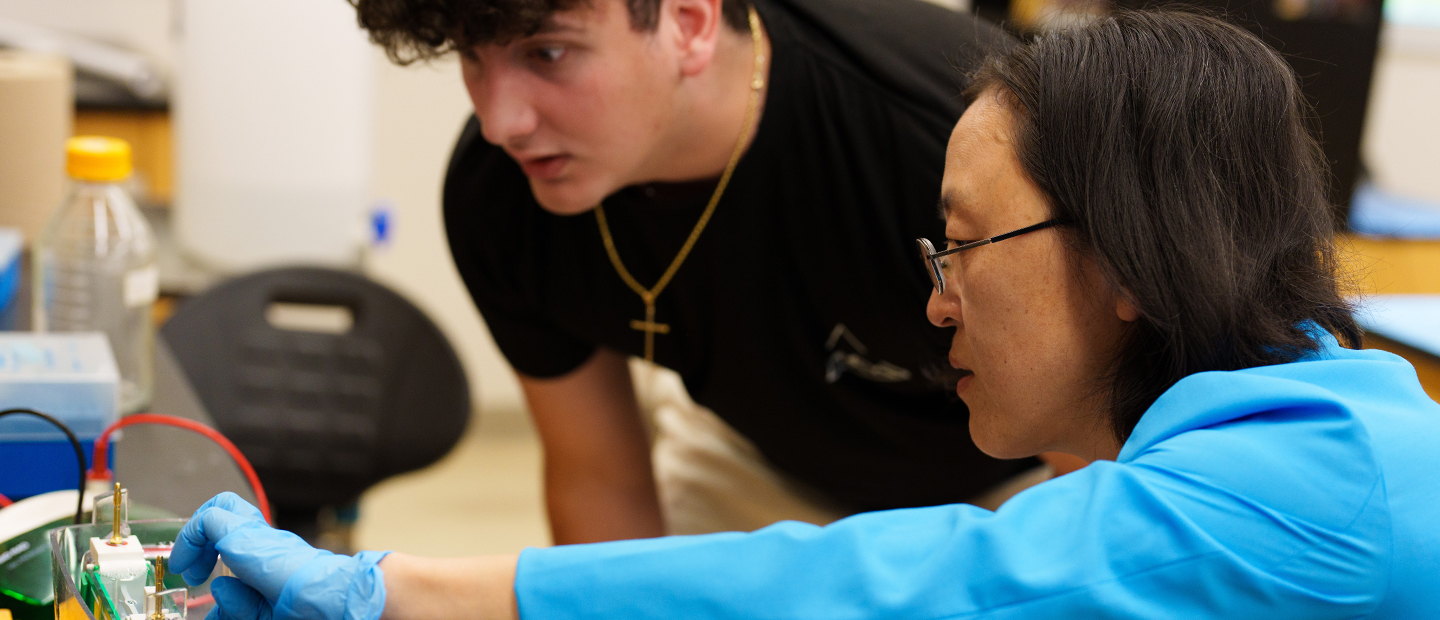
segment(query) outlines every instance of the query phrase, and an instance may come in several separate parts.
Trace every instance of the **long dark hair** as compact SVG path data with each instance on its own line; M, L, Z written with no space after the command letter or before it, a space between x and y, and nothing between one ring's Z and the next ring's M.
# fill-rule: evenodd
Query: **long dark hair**
M1176 11L1125 11L1075 29L1054 32L986 60L973 78L970 97L992 90L1015 115L1016 150L1024 169L1050 198L1054 216L1071 220L1067 236L1078 251L1096 261L1110 283L1135 304L1141 315L1120 347L1108 381L1110 424L1122 443L1154 400L1181 378L1197 372L1239 369L1288 362L1319 348L1307 328L1311 321L1353 347L1359 343L1359 331L1337 275L1323 155L1309 129L1314 117L1287 62L1252 34L1212 17Z

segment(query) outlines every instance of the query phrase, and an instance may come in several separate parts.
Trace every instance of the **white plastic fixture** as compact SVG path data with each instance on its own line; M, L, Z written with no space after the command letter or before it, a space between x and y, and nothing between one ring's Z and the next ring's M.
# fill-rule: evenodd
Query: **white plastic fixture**
M132 535L123 538L117 543L113 543L109 540L96 537L90 539L91 560L97 565L102 576L121 575L128 579L138 575L145 575L147 568L144 550L137 536Z

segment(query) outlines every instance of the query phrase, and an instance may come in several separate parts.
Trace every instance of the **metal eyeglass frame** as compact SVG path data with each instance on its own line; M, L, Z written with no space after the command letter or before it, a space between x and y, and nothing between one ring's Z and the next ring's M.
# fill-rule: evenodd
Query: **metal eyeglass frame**
M1056 226L1070 223L1069 219L1055 218L1043 222L981 240L963 243L956 247L937 252L929 239L921 238L916 239L922 259L927 267L927 271L935 288L936 294L943 294L945 278L939 258L978 247L995 243L1018 236Z

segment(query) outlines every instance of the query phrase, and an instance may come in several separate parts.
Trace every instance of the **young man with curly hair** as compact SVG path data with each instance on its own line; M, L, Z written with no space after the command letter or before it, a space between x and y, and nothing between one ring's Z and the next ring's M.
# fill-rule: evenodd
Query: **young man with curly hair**
M785 518L824 523L854 512L964 502L993 506L1046 473L1037 460L1001 461L980 453L969 436L967 409L945 382L947 334L922 318L931 283L914 265L914 238L944 236L936 208L947 137L964 108L964 75L987 51L1011 44L1002 32L969 16L913 0L397 0L354 0L361 23L397 62L457 52L476 113L458 139L443 193L450 248L463 279L503 353L518 374L544 446L547 508L555 543L571 543L724 530L751 530ZM631 355L677 372L685 389L660 390L649 429L632 385ZM665 378L637 364L652 384Z

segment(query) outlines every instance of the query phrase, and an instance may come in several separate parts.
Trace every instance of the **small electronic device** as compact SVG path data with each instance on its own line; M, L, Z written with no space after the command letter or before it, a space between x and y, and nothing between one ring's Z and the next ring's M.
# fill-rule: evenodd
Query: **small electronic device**
M118 482L112 495L96 497L90 533L101 534L94 526L103 525L101 516L107 512L111 515L108 535L93 535L88 538L88 550L73 564L77 571L65 571L73 581L63 585L69 587L79 600L71 602L69 609L74 609L74 603L83 601L94 620L186 620L188 590L183 583L175 588L166 583L166 565L171 544L145 543L129 528L127 495ZM57 605L56 618L63 617L62 607ZM57 554L57 560L65 554Z
M30 498L0 510L0 534L11 532L9 539L0 539L0 564L7 574L0 576L0 606L12 606L17 620L174 620L184 620L192 607L202 616L214 602L206 582L189 588L181 576L169 575L165 565L187 518L145 518L143 512L158 512L138 505L142 517L134 520L127 492L117 482L112 493L95 495L113 480L107 457L110 436L124 427L140 424L168 426L193 431L211 439L232 456L251 486L256 507L267 522L271 520L270 505L253 467L233 443L213 429L187 418L146 413L128 416L106 427L95 441L86 485L82 479L79 487L91 487L81 495L78 489L67 493L67 499L75 503L74 524L56 527L42 516L56 512L52 495ZM46 413L26 408L0 410L0 417L25 413L59 427L72 439L72 454L84 464L79 441L66 423ZM47 554L51 566L42 579L32 565L37 554ZM41 518L45 541L31 541L35 526L20 527ZM85 505L90 504L90 523L82 522ZM227 575L223 564L217 563L215 570ZM4 598L19 599L18 608Z

